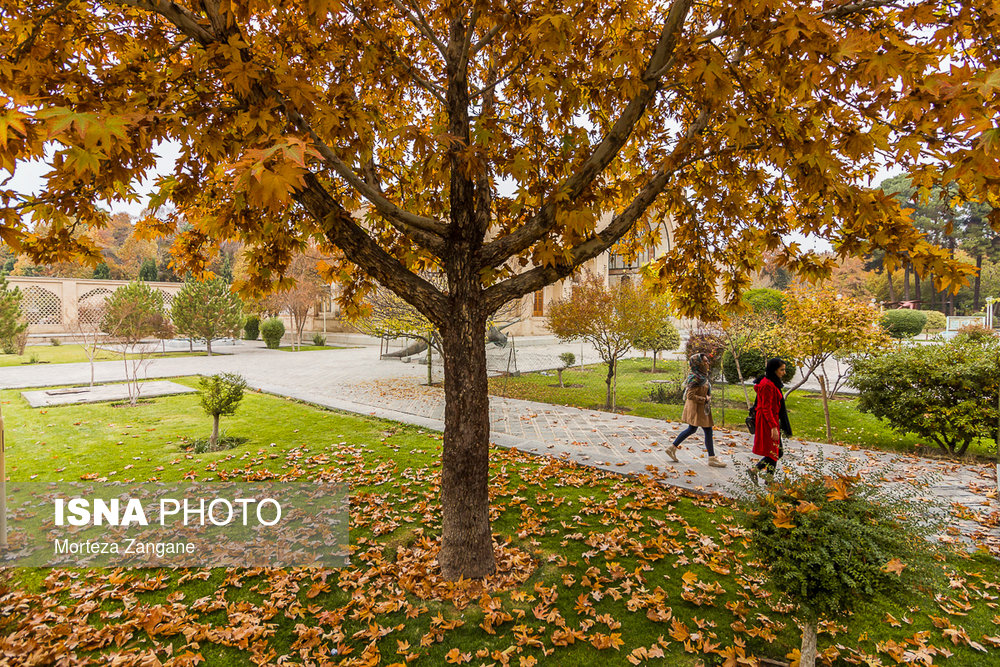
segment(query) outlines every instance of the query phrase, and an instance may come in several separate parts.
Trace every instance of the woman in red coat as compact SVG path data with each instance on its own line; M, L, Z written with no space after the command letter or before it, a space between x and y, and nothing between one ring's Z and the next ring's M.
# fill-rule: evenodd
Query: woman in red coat
M792 432L788 418L782 391L783 381L786 371L785 363L780 358L772 358L767 363L764 376L754 385L756 393L755 428L753 453L762 457L751 472L751 477L756 481L757 471L765 471L772 476L783 453L781 435L791 436Z

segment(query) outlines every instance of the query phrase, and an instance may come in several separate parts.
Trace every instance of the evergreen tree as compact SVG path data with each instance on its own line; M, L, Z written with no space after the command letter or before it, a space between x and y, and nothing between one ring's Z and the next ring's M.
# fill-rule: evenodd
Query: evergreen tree
M208 354L212 354L211 344L213 339L226 336L231 337L238 337L243 323L243 305L240 299L221 278L206 281L188 281L175 298L172 306L171 315L177 331L182 335L205 340Z
M19 353L17 341L18 336L26 330L27 324L24 320L21 308L22 294L17 287L9 288L5 276L0 275L0 344L5 355Z
M93 275L93 279L101 279L106 280L111 278L110 268L108 264L104 262L102 262L95 267Z
M156 261L151 258L143 260L138 276L139 280L147 282L156 281L158 278L158 271Z

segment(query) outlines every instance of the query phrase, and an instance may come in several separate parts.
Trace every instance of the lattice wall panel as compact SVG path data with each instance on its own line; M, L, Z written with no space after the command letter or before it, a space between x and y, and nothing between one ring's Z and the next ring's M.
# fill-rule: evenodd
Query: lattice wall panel
M101 318L103 307L108 299L112 294L111 290L104 288L95 288L83 294L78 300L78 311L80 320L85 324L94 325L98 324Z
M174 299L174 294L167 292L161 289L160 291L163 296L164 310L169 314L171 310Z
M29 324L62 324L62 303L60 297L51 291L32 285L23 290L22 309Z

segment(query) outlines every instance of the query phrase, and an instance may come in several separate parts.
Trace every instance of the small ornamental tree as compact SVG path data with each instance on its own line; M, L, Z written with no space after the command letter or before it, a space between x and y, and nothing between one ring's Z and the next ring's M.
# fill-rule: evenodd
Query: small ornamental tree
M721 360L723 376L728 383L741 384L747 409L751 405L749 388L745 384L745 380L762 375L768 358L775 356L788 357L779 353L783 346L777 334L778 315L773 311L765 309L758 311L751 308L731 314L718 325L725 348ZM785 360L789 371L794 371L789 359ZM771 292L776 290L751 290L751 292ZM782 307L784 302L784 296L778 293L781 297ZM792 376L786 375L786 381Z
M93 387L95 379L95 360L101 345L107 336L101 329L101 325L104 319L106 311L106 303L102 301L90 301L79 304L76 318L71 324L71 328L81 344L90 364L90 387Z
M0 345L4 354L20 354L18 341L18 337L26 331L27 325L22 312L21 305L23 295L17 287L9 288L5 275L0 277Z
M800 667L814 667L817 656L817 628L821 619L843 621L856 609L889 600L906 604L916 589L933 581L935 549L929 539L938 529L943 509L929 508L917 487L903 484L889 486L879 483L884 475L869 473L864 479L841 464L804 463L798 471L787 471L766 488L760 488L743 474L736 483L741 522L749 533L749 545L757 561L765 565L770 583L794 602L802 629Z
M310 309L315 307L320 298L329 293L329 287L318 271L318 259L306 253L298 253L293 257L286 274L289 281L267 299L269 309L278 312L288 312L292 326L292 348L301 347L302 336Z
M800 387L806 380L815 375L819 381L823 403L827 440L832 439L832 432L828 401L839 389L842 381L847 377L847 368L840 364L850 358L860 359L867 354L879 352L890 344L887 334L877 322L880 314L877 308L869 302L835 293L831 290L822 288L799 288L790 292L784 309L785 317L781 330L784 346L797 361L802 373L799 382L785 392L786 397ZM837 370L832 382L826 365L829 360L835 361Z
M927 315L921 311L908 309L895 309L883 312L879 321L881 325L892 338L899 339L911 338L922 332L927 322Z
M262 323L261 328L261 335L268 349L278 349L282 338L285 332L285 327L283 322L278 318L271 318Z
M243 398L247 384L245 379L237 374L223 373L201 378L200 383L200 396L202 406L206 413L213 418L213 428L209 443L209 449L214 449L218 442L220 417L233 415Z
M722 354L726 346L725 336L719 330L711 330L703 328L691 331L685 344L685 355L688 360L696 354L706 354L710 359L710 371L713 376L721 369ZM686 376L689 368L685 363L682 368L682 374Z
M107 280L111 278L111 274L109 265L105 262L101 262L94 268L93 275L93 279L100 279Z
M997 403L1000 380L1000 343L994 338L985 342L955 340L946 344L907 346L852 362L852 372L848 383L859 391L858 410L883 419L899 432L910 432L935 443L944 453L962 456L975 439L993 437L998 422Z
M134 282L117 289L106 301L100 328L108 334L109 339L120 345L126 376L130 405L136 405L141 390L140 376L149 363L149 356L153 348L140 343L151 338L172 338L173 328L165 315L163 293L141 282Z
M656 362L658 353L662 351L670 351L678 348L681 341L680 335L676 327L668 320L664 320L650 335L640 336L633 341L633 347L640 350L652 352L652 372L656 373Z
M557 368L558 380L560 388L564 388L562 376L563 371L572 366L575 362L575 355L571 352L564 352L559 355L560 364Z
M591 274L575 285L570 298L552 303L547 316L548 327L560 341L581 339L591 343L608 366L605 409L615 411L615 381L618 361L626 355L636 338L652 335L669 314L666 303L662 299L652 298L647 292L628 283L609 288L600 277Z
M175 298L171 310L172 319L178 333L184 336L205 340L208 356L212 356L212 339L222 337L238 337L243 323L243 304L241 300L220 277L211 280L186 282Z

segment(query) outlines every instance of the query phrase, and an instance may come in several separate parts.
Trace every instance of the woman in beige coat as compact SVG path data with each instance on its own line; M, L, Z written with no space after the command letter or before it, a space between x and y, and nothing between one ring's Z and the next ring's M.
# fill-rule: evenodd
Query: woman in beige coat
M711 409L711 384L708 377L710 361L707 355L700 353L692 356L689 361L691 371L686 380L685 402L681 418L689 427L680 432L666 452L675 462L679 461L676 453L683 441L696 432L699 427L703 428L705 435L705 446L709 456L708 466L722 468L727 466L715 456L713 445L713 421Z

